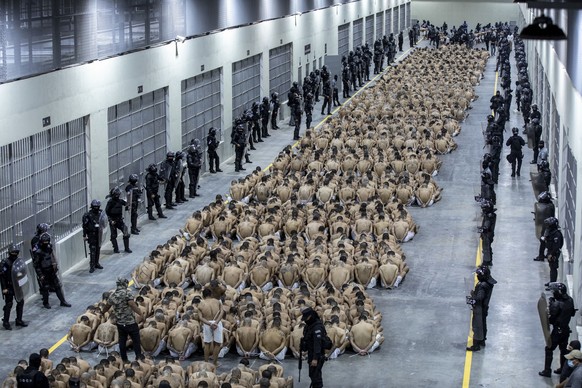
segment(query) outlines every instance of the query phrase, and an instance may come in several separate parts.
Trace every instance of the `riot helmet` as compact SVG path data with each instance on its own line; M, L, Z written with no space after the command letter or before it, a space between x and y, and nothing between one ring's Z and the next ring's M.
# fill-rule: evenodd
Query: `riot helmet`
M46 223L39 223L36 228L36 231L37 235L41 235L43 233L47 232L49 228L49 225Z
M157 171L157 166L153 163L148 166L147 171L151 173L156 173Z
M559 225L559 222L557 218L555 217L549 217L544 220L544 225L549 229L557 229Z
M514 127L513 126L512 131L513 135L517 135L519 131L518 128Z
M532 121L532 123L536 125L539 124L540 121L539 118L533 118Z
M166 158L169 159L173 159L175 157L175 153L171 151L169 151L168 153L167 151Z
M274 99L278 97L278 93L277 92L273 92L271 95L271 98Z
M550 203L552 198L550 193L547 191L542 191L538 196L538 202L543 203Z
M532 107L531 105L532 110L537 111L538 109L538 108L537 104L532 104Z
M488 122L490 122L494 120L494 116L492 115L488 115L487 118Z
M262 101L264 102L262 103L268 103L269 101L268 97L264 96Z
M485 282L487 279L487 275L486 275L484 270L483 267L478 267L476 271L477 279L481 282Z
M298 82L296 81L294 81L292 85L294 87L298 87Z
M131 174L128 179L131 184L136 184L138 181L138 175L136 174Z
M20 250L17 245L11 243L8 249L8 254L11 256L16 256L19 254Z
M542 160L540 164L539 165L541 171L549 171L549 162L546 160Z
M538 143L538 148L544 148L545 144L546 143L542 140L541 139Z
M567 295L567 288L565 284L558 282L552 282L548 285L549 290L553 292L555 298L560 299Z
M110 191L110 196L113 198L120 198L121 192L121 191L117 186Z
M323 64L322 71L327 71L327 67L328 66L324 65Z
M183 158L183 152L181 151L177 151L175 154L175 158L178 159L178 160Z
M50 243L51 239L50 235L48 233L44 233L40 236L39 240L39 244L42 245L46 246Z
M99 200L95 199L94 198L91 202L90 206L91 210L98 211L100 209L101 203Z
M216 131L212 126L209 130L209 135L214 136L216 133Z

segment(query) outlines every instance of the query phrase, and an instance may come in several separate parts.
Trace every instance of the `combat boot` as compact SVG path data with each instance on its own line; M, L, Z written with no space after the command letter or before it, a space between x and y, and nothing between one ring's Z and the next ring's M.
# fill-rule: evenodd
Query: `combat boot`
M249 154L245 155L245 163L249 163L249 164L253 162L251 161L249 155L247 155Z
M90 260L90 267L89 272L92 273L95 271L95 267L94 262L91 258Z
M65 307L71 307L71 304L67 302L65 298L61 287L60 286L56 288L56 292L55 290L57 296L60 301L60 306Z
M3 325L4 329L8 330L12 330L12 328L9 322L7 321L3 321Z
M118 245L117 240L111 240L112 245L113 249L113 253L120 253Z
M27 327L28 325L27 323L22 320L18 320L18 318L15 322L15 325L18 326L23 327Z
M153 210L154 209L150 208L148 210L148 219L151 220L156 220L156 219L153 215Z
M124 247L124 251L127 253L132 253L132 250L130 250L129 245L129 236L123 238Z

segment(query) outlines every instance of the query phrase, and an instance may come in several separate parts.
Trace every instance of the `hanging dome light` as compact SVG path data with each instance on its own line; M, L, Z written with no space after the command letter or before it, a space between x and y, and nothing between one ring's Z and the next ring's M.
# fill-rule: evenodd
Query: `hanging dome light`
M552 19L542 14L534 19L533 23L527 26L521 31L520 36L522 39L539 40L563 40L567 39L567 38L564 32L561 28L554 24Z

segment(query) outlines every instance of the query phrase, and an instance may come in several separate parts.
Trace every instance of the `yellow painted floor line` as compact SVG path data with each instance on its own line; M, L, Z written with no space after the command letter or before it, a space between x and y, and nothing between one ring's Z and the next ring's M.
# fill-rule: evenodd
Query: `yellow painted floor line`
M464 371L463 378L462 388L469 388L471 372L472 359L473 351L466 351ZM482 264L482 241L480 238L477 250L476 259L476 267ZM467 347L471 347L473 345L472 328L471 325L467 342ZM494 90L493 94L495 94L497 88L499 72L496 72L495 75ZM474 282L477 283L477 279L475 278ZM471 323L472 321L472 314L471 312ZM493 110L491 114L494 114Z

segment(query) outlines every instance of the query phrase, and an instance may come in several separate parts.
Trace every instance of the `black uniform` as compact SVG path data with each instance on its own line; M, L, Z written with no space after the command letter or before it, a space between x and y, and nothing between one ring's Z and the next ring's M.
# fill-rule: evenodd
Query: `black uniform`
M181 150L176 153L175 161L176 181L176 187L175 191L176 199L176 203L180 204L188 201L185 196L185 187L184 176L186 172L186 166L183 160L183 154Z
M210 173L222 172L219 167L220 162L219 161L219 157L216 151L219 145L219 143L216 137L214 130L211 130L207 138L207 151L209 159L209 169Z
M39 243L32 249L33 261L33 265L38 279L40 292L42 296L43 306L50 309L49 298L49 292L55 292L60 301L60 305L66 307L72 306L65 300L60 280L57 275L58 271L56 260L54 256L53 248L49 237L45 240L42 235Z
M259 110L259 104L255 102L253 104L251 108L252 128L252 141L256 143L259 142L263 142L261 132L260 124L261 116Z
M246 170L242 166L242 160L246 144L246 136L244 132L244 127L240 123L236 126L232 141L235 148L235 171L237 172Z
M29 358L29 366L25 369L23 373L18 375L16 378L18 388L49 388L50 386L48 379L45 374L40 371L41 359L40 354L33 353Z
M298 140L300 139L299 135L300 131L301 120L303 111L302 108L302 101L300 97L296 96L293 100L291 108L292 110L292 114L294 118L295 127L294 128L294 135L293 140Z
M272 105L271 118L271 126L273 130L276 130L280 128L277 125L277 118L280 106L279 98L278 97L278 93L273 92L271 95L271 99L270 101Z
M176 203L172 201L173 197L174 190L176 186L178 175L175 162L173 153L169 153L165 161L161 163L160 170L160 175L165 183L165 192L164 190L165 205L167 209L173 209Z
M520 172L522 163L523 155L522 148L525 144L524 139L516 133L506 141L506 146L510 146L510 153L507 157L507 160L511 163L512 167L512 172L511 176L514 177L515 175L520 176Z
M311 128L312 119L313 107L314 102L313 99L313 95L310 93L306 95L304 103L304 109L306 117L306 127L307 129ZM324 99L325 97L325 90L324 92Z
M306 325L303 332L303 337L301 341L301 349L308 352L309 376L311 380L311 384L310 387L315 388L323 387L322 368L325 361L325 351L323 341L324 336L327 336L325 328L317 313L310 308L308 308L303 311L303 320L305 321ZM312 361L316 361L317 365L312 367Z
M571 331L569 325L570 319L575 313L574 304L572 298L566 293L561 295L555 291L554 297L549 298L549 322L552 326L551 337L551 346L545 346L545 357L544 370L539 374L547 377L551 376L551 366L553 358L553 353L556 348L560 347L560 365L564 364L566 354L568 353L567 348L569 336Z
M130 207L131 229L131 233L135 234L139 234L140 230L137 227L137 223L140 198L141 198L142 192L137 183L130 182L125 188L126 193L128 198L131 198L131 203L127 205Z
M122 232L125 252L130 253L132 252L129 247L129 242L130 234L127 227L124 222L123 215L124 208L127 204L125 200L121 199L118 195L114 194L109 200L106 206L105 212L109 219L109 223L111 231L110 239L115 253L119 253L117 238L118 229Z
M13 304L15 293L12 275L13 264L18 258L18 251L10 252L8 257L0 262L0 283L2 294L4 299L3 316L3 325L6 330L11 330L9 321L10 319L10 314ZM16 326L26 326L22 319L24 303L24 299L16 303Z
M93 208L84 214L82 218L83 238L87 241L89 248L90 272L94 272L94 268L100 269L104 268L99 264L101 240L100 239L100 232L101 226L100 221L103 211L99 209L99 207Z
M561 253L561 249L564 242L562 232L556 227L547 227L544 236L544 240L546 251L546 255L548 260L550 271L550 282L555 282L557 279L559 265L559 261Z
M147 202L147 206L148 218L151 220L156 220L153 216L153 207L155 206L157 213L160 218L167 218L163 213L162 208L160 203L159 188L159 182L164 180L158 175L156 165L151 165L148 169L145 179Z
M399 51L403 51L403 42L404 38L403 36L403 32L401 31L398 36L398 49ZM410 45L411 48L413 45L411 40Z
M329 82L326 82L323 87L323 95L324 101L322 107L321 113L323 116L326 106L327 108L327 115L331 115L332 95L331 86Z
M345 63L342 69L342 82L343 98L348 98L350 97L349 90L349 79L350 81L349 72L349 67Z
M339 91L338 84L337 75L334 75L334 79L332 81L332 91L333 95L332 98L334 107L337 106L341 106L341 104L339 101Z
M479 350L480 346L484 344L485 340L486 316L486 312L488 308L489 299L492 291L492 286L483 279L477 283L472 294L473 308L472 322L473 334L473 349L469 348L468 350Z
M186 158L187 163L189 178L189 197L192 198L198 196L197 191L200 171L202 163L202 153L199 148L199 147L195 145L191 145L188 150L187 159Z
M269 137L268 130L268 126L270 115L270 108L269 99L265 96L261 105L259 110L260 112L262 131L262 136L265 137Z

